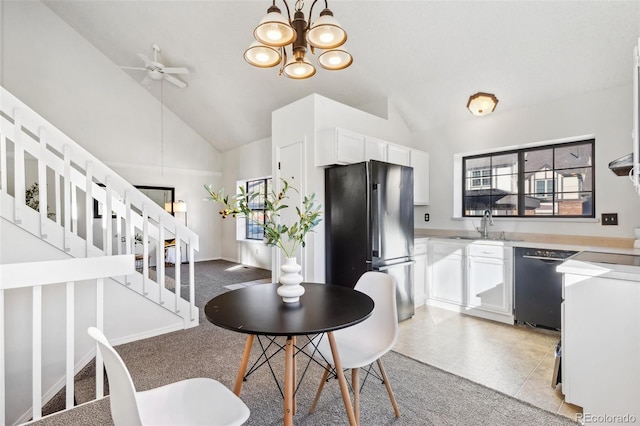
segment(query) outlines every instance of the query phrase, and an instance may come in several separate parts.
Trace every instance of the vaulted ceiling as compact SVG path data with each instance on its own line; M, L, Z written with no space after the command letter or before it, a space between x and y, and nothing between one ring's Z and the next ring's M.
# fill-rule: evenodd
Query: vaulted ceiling
M152 43L161 46L161 61L165 66L189 68L190 74L181 77L189 86L181 89L165 82L163 100L167 106L221 152L269 136L272 111L314 92L355 107L387 99L395 105L410 128L416 133L466 120L478 119L465 110L469 95L479 91L495 93L500 100L496 114L582 93L631 84L632 50L640 35L640 1L328 1L329 7L348 34L347 47L355 59L353 65L344 71L319 70L313 78L300 81L278 76L278 68L261 69L250 66L243 58L243 52L253 40L252 31L273 1L223 0L193 1L96 1L55 0L43 2L53 11L118 66L142 66L138 53L153 57ZM138 81L142 81L145 75L142 71L122 70ZM307 14L312 1L306 1L304 7ZM324 5L314 7L314 18ZM277 3L285 11L282 0Z

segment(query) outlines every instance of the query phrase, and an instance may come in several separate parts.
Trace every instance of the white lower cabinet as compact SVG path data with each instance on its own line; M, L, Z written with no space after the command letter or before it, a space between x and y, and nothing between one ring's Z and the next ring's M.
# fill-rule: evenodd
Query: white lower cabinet
M467 265L467 284L468 288L467 307L505 314L511 314L511 281L512 247L506 249L502 246L493 246L470 244L468 248Z
M464 304L464 259L465 245L457 243L437 242L430 243L430 252L429 261L431 275L430 284L429 298L448 303L459 305Z
M513 262L512 247L496 244L450 242L445 240L431 240L429 246L428 270L429 274L429 291L427 297L427 304L453 310L488 319L513 324L512 301L512 266Z
M414 306L417 307L425 304L427 292L427 255L428 239L424 238L420 239L416 239L414 243L414 258L415 262L414 269Z
M562 347L562 388L566 402L581 406L585 414L592 418L583 417L588 423L609 424L635 424L640 418L640 297L640 276L638 272L630 273L631 267L620 273L617 265L589 264L569 261L558 268L563 274L563 293L561 337Z

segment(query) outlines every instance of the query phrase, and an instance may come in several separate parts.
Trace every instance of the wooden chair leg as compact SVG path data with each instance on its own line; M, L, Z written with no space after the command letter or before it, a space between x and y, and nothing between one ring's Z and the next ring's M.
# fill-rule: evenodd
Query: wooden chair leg
M246 340L244 349L239 369L237 375L236 381L234 389L234 393L239 397L242 388L242 384L245 376L254 339L256 335L248 335Z
M356 424L360 424L360 420L359 413L360 415L359 396L360 387L359 380L359 368L352 368L352 386L354 394L354 403L353 408L356 421Z
M381 359L377 359L377 364L379 368L386 387L388 393L395 413L395 417L400 417L400 412L395 398L388 379L382 363Z
M315 398L309 411L310 414L313 414L315 412L317 404L325 383L326 383L331 368L329 364L327 364L317 391Z

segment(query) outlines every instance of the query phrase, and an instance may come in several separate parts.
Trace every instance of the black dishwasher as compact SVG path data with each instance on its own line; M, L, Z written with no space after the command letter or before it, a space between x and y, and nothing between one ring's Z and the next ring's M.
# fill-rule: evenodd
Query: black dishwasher
M565 259L577 253L576 251L544 249L521 247L516 247L514 253L515 260L514 275L515 295L514 300L515 322L524 323L534 326L560 330L561 324L562 276L556 269Z

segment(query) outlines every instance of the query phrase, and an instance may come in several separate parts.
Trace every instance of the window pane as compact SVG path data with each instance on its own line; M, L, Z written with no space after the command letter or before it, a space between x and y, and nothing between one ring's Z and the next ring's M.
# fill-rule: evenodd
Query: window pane
M502 155L497 155L492 157L492 167L495 175L513 174L517 174L518 170L518 158L517 153L512 153L508 154Z
M473 171L485 169L489 169L491 165L491 157L479 157L477 158L472 158L466 159L466 171Z
M263 226L266 221L266 207L267 191L271 191L271 178L265 179L258 179L246 182L246 189L247 193L255 193L259 194L248 203L249 208L253 210L253 214L246 219L246 226L245 239L263 240L264 236L264 230Z
M256 193L260 195L250 200L249 204L249 208L254 210L259 209L264 209L265 201L265 193L266 189L265 180L261 179L262 180L248 181L246 187L247 193Z
M553 169L553 149L537 149L535 150L524 151L525 162L524 167L525 174L532 171L539 171L545 169Z
M592 166L592 152L590 144L573 144L571 145L563 146L555 148L555 160L554 169L562 169L586 166Z

